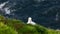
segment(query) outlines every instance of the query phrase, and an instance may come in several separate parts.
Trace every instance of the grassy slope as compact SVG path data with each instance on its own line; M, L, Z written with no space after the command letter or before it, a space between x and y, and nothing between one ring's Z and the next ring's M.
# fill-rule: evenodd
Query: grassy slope
M13 29L13 33L15 30L15 33L18 32L17 34L60 34L60 31L52 30L54 29L49 29L37 24L38 25L33 25L27 24L19 20L13 19L9 19L5 18L2 16L0 16L0 24L1 22L5 25L6 25L11 28L12 31ZM2 32L1 30L0 33ZM1 29L1 28L0 27L0 29ZM9 31L9 30L8 29L8 31ZM6 30L6 32L7 32L7 31ZM4 34L5 34L5 33L4 32Z

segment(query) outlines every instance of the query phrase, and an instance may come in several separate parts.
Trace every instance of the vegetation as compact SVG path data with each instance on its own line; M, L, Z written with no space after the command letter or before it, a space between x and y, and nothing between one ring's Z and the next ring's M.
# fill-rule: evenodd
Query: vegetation
M12 19L6 18L2 16L0 16L0 34L60 34L60 30L49 29L37 24L35 25L27 24L23 22L20 20Z
M10 27L6 25L1 22L0 23L0 34L18 34L15 30Z

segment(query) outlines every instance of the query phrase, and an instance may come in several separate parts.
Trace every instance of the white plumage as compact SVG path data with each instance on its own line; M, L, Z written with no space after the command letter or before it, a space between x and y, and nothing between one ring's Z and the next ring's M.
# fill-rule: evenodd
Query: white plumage
M30 24L35 25L36 23L32 21L32 18L30 17L29 16L27 24Z

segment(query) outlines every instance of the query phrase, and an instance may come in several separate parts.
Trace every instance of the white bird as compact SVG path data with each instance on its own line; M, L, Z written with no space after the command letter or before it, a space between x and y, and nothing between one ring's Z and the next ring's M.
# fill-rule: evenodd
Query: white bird
M29 16L27 24L37 25L36 24L36 23L32 21L32 18L30 17Z

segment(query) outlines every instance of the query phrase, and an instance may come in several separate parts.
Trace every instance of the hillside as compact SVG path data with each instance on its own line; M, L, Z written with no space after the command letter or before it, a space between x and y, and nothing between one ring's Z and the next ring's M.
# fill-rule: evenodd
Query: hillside
M14 19L6 18L2 16L0 16L0 34L60 34L60 30L56 31L58 30L50 29L46 28L38 24L34 25L28 24L25 23L20 20Z

